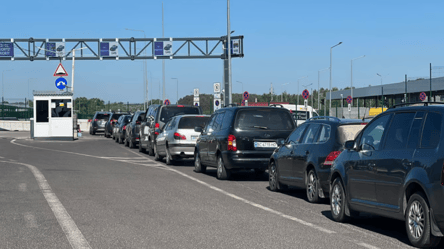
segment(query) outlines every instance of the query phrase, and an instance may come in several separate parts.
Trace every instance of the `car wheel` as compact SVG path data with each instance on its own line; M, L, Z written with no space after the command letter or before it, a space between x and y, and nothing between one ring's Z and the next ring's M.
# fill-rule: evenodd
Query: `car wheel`
M287 185L285 185L279 182L279 176L276 164L274 161L270 163L269 170L269 186L271 191L275 192L280 190L284 190L288 188Z
M115 142L118 143L119 143L118 137L114 137Z
M312 203L319 203L318 188L317 181L318 183L317 177L315 173L314 169L311 169L308 174L307 177L308 178L306 182L306 192L308 201Z
M226 168L223 161L222 157L219 155L217 160L217 178L220 180L228 180L230 178L231 172L227 169Z
M95 135L95 131L93 129L92 134L93 135Z
M334 220L339 222L343 222L346 220L345 211L345 194L343 186L341 181L339 177L334 180L334 181L332 185L332 190L330 194L330 203L332 216Z
M149 156L154 156L155 155L154 150L154 149L151 142L149 140L148 143L148 152Z
M194 158L195 160L194 159L195 172L200 173L205 173L206 171L206 166L202 165L200 157L200 155L196 150Z
M114 141L116 139L113 133L112 138Z
M124 141L124 146L127 147L129 146L128 140L126 137Z
M129 148L133 149L134 147L135 149L135 145L131 138L130 137L128 144L129 144Z
M162 158L158 153L157 149L157 145L154 145L154 159L155 161L159 161L163 159Z
M431 234L431 225L430 218L429 207L425 200L424 194L420 192L417 192L410 197L407 207L406 212L405 222L407 233L409 240L413 246L421 248L428 247L434 247L439 243L441 239L440 237L436 237Z
M166 165L172 165L173 163L173 159L169 151L169 149L166 145L165 151L166 149L166 158L165 156L166 161Z
M143 148L141 141L139 141L139 152L145 153L147 151L145 150L147 149Z

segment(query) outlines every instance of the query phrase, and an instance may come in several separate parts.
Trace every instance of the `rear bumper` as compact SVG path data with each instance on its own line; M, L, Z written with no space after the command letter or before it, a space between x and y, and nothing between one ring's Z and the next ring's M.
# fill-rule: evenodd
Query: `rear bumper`
M268 164L273 151L239 151L235 152L229 151L223 151L222 154L222 158L224 161L225 166L229 169L260 169L265 170L268 168Z
M169 151L173 156L188 157L194 157L195 144L169 144Z

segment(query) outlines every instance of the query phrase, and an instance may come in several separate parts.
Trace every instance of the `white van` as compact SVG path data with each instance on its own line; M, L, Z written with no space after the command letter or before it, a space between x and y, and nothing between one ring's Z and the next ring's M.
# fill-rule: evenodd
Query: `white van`
M320 115L310 106L305 107L304 105L286 104L281 104L283 107L291 111L297 125L298 126L303 123L308 119Z

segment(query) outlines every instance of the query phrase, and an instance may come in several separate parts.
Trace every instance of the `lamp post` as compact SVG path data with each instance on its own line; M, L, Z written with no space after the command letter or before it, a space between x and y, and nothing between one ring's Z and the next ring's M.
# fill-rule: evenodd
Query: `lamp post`
M352 59L351 60L351 89L350 87L351 91L351 95L352 101L351 105L353 108L353 61L358 59L363 58L366 56L365 55Z
M71 91L74 95L74 80L75 64L75 52L76 50L80 50L88 48L89 47L82 47L84 48L75 49L71 50L73 54L72 57L72 78L71 87Z
M172 79L176 79L177 87L177 97L176 104L178 104L179 97L178 96L178 78L170 78Z
M318 70L318 109L320 109L320 72L324 71L330 68L324 68L326 69Z
M144 106L146 110L146 105L148 102L149 97L147 93L148 92L148 88L147 71L147 64L146 60L143 60L144 72L143 71L144 77ZM126 28L124 29L130 31L143 32L144 36L144 38L146 38L146 34L144 30L139 30ZM146 47L144 50L144 54L146 57ZM146 40L145 42L145 47L146 45Z
M300 104L299 103L299 94L300 96L299 87L299 83L300 79L306 78L309 76L305 76L300 78L297 80L298 85L297 96L297 104L296 105Z
M383 112L384 102L383 89L382 84L383 86L382 79L382 75L381 75L378 73L376 74L380 77L381 81L381 99L382 103L381 105L382 107L381 108Z
M332 49L337 46L338 46L343 43L341 42L339 42L339 43L335 45L330 48L330 87L329 85L330 91L330 97L329 110L331 110L332 101L331 97L332 91Z
M344 117L343 112L343 94L340 94L341 98L341 111L342 117Z

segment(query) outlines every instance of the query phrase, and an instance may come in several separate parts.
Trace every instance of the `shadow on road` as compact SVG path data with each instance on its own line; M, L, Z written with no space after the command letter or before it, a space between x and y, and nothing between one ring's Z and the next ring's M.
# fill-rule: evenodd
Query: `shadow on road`
M246 170L242 171L238 171L232 172L231 177L229 181L268 181L268 173L257 174L254 172L249 170ZM216 168L207 168L207 170L204 174L209 176L216 177L217 173Z

